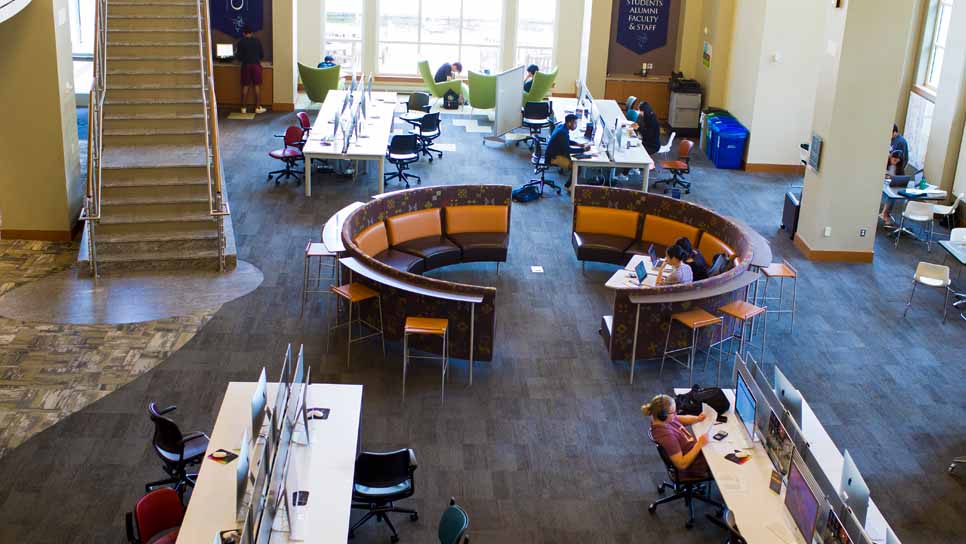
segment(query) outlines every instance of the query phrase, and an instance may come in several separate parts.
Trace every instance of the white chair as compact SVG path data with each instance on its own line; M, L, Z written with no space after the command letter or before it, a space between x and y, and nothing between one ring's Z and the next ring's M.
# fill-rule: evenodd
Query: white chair
M901 235L904 231L904 222L907 220L920 223L929 223L929 227L928 234L924 241L927 243L927 252L931 250L931 245L934 221L933 219L934 205L925 202L915 201L909 201L902 213L896 237L895 247L898 247Z
M966 197L966 193L959 193L956 197L952 205L947 206L945 205L933 205L933 213L936 215L942 216L941 221L944 220L949 221L953 216L956 211L959 204ZM947 224L948 225L954 224L950 220Z
M672 132L670 135L666 144L661 146L658 151L658 154L662 156L664 160L667 160L667 156L673 146L674 141L676 136L676 132Z
M919 262L915 272L912 292L903 313L903 317L906 317L909 307L911 306L917 285L921 284L928 287L942 288L945 290L943 320L945 324L948 308L948 300L951 289L950 268L946 266L925 262Z
M958 243L966 242L966 228L953 228L950 234L950 241L954 243L960 242Z

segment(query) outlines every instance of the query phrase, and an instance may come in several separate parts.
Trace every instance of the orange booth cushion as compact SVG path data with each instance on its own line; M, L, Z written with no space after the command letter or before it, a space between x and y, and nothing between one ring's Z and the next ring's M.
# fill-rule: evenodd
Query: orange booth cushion
M391 246L396 246L409 241L424 238L441 236L442 230L440 212L439 208L434 208L405 213L387 218L386 223L388 227L388 241Z
M586 234L600 234L628 238L632 240L636 237L640 214L635 211L622 210L604 207L578 205L576 211L576 219L575 232Z
M730 259L734 257L735 253L732 248L718 238L711 234L704 232L701 237L698 249L708 262L717 254L724 253Z
M508 206L498 205L469 205L467 206L451 206L445 208L446 234L483 233L508 233Z
M389 244L386 231L385 224L381 221L371 225L357 235L354 239L355 243L365 255L372 257L378 255L389 248Z
M697 242L699 232L698 228L675 220L669 219L652 214L645 215L643 232L640 239L658 246L669 247L675 243L678 238L687 237L694 246Z

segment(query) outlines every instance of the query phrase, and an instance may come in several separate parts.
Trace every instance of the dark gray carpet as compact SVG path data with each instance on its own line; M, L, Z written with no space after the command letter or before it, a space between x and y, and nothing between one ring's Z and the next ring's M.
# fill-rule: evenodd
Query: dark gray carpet
M614 268L595 264L582 276L569 243L571 205L566 195L514 207L509 261L498 277L492 265L465 265L432 272L434 276L498 286L496 360L476 367L474 387L465 388L465 362L459 361L444 407L439 404L436 362L418 363L410 374L406 406L400 406L401 354L396 345L384 361L374 344L356 350L348 372L341 347L325 355L325 304L312 304L304 321L297 320L303 248L333 211L375 189L374 177L356 183L318 176L313 199L303 198L301 186L264 184L265 172L276 167L266 154L293 115L267 113L254 122L222 120L222 134L240 257L262 269L266 280L254 293L226 305L188 345L143 377L36 436L0 461L0 542L122 542L124 514L161 471L149 444L152 430L144 409L151 400L179 405L175 415L186 430L210 430L228 380L253 380L262 365L276 369L287 343L304 343L314 380L365 384L361 440L364 449L415 448L420 460L414 505L422 514L420 522L397 521L405 542L435 542L435 523L452 495L470 512L473 543L719 542L724 536L703 518L687 532L683 503L662 507L654 517L645 510L664 474L638 406L652 395L686 383L686 372L674 369L658 381L656 363L640 363L635 386L627 385L627 365L610 363L596 331L601 314L609 313L613 297L602 286ZM916 261L942 259L941 252L906 242L897 250L879 233L875 265L821 264L803 260L778 228L783 193L794 178L712 170L700 159L690 199L743 219L771 240L776 258L787 257L800 269L799 312L794 336L777 326L770 326L768 365L777 362L809 400L837 444L852 451L881 508L904 542L962 542L966 537L966 484L945 472L951 456L966 454L965 323L957 318L941 327L941 294L922 290L907 320L900 317ZM529 177L525 149L482 146L479 136L447 124L442 141L458 144L458 150L433 163L416 165L425 185L467 182L518 184ZM359 532L355 542L386 542L386 528L374 523ZM543 265L546 274L531 274L530 265Z

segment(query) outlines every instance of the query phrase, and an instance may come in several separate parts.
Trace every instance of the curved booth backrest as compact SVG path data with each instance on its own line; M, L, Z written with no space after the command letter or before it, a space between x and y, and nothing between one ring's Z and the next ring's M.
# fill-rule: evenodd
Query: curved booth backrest
M643 232L640 239L646 242L651 242L659 246L666 248L672 245L679 239L683 237L688 238L693 246L697 246L697 240L700 233L699 229L691 225L676 220L663 217L653 214L648 214L644 216Z
M388 249L389 245L386 228L384 222L378 222L366 228L354 238L355 243L357 244L362 253L374 256Z
M580 206L576 208L575 228L579 232L636 238L639 228L640 216L639 212L596 206Z
M428 209L410 212L386 218L385 223L388 228L388 243L393 246L416 239L434 236L440 236L442 232L441 212L439 208Z
M502 233L509 232L509 205L464 205L460 206L446 206L445 211L446 233L457 234L483 232L493 232Z

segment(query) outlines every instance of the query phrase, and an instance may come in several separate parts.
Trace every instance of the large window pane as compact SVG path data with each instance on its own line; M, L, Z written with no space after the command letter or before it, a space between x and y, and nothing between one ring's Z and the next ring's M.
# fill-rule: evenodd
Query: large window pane
M462 22L462 44L499 46L501 23L501 11L498 4L494 10L494 4L477 0L464 0Z
M459 47L455 45L447 45L425 44L419 45L419 59L424 59L429 61L430 68L433 73L443 64L447 62L462 61L459 57ZM464 60L464 75L467 67ZM413 60L414 67L416 61Z
M383 0L379 2L381 12L380 16L379 33L380 40L391 42L395 41L418 42L419 38L419 0Z
M72 50L74 55L83 57L92 55L94 46L95 36L95 5L93 0L69 0L69 12L71 27Z
M468 69L477 72L484 72L497 73L499 66L499 49L496 47L462 46L461 51L461 61L464 65L464 71Z
M522 47L517 49L516 65L528 66L531 64L535 64L539 67L544 70L550 69L553 62L552 56L553 50L549 48L538 48Z
M363 0L331 0L326 2L325 25L325 49L323 54L333 56L337 64L341 65L344 71L349 72L355 71L361 67L361 52L363 28Z
M460 0L422 0L422 16L420 34L422 43L459 43L460 21Z
M933 88L938 88L941 72L944 53L944 49L938 47L934 47L929 67L929 71L927 85Z
M418 45L414 43L410 44L390 43L381 43L379 53L379 72L383 74L404 75L414 75L417 73ZM431 70L435 71L435 68L431 66Z
M519 3L517 30L517 44L522 47L526 46L535 47L550 48L554 46L555 23L557 0L524 0Z
M952 5L947 5L945 2L940 5L940 9L938 19L938 24L935 43L942 47L946 44L952 9Z

